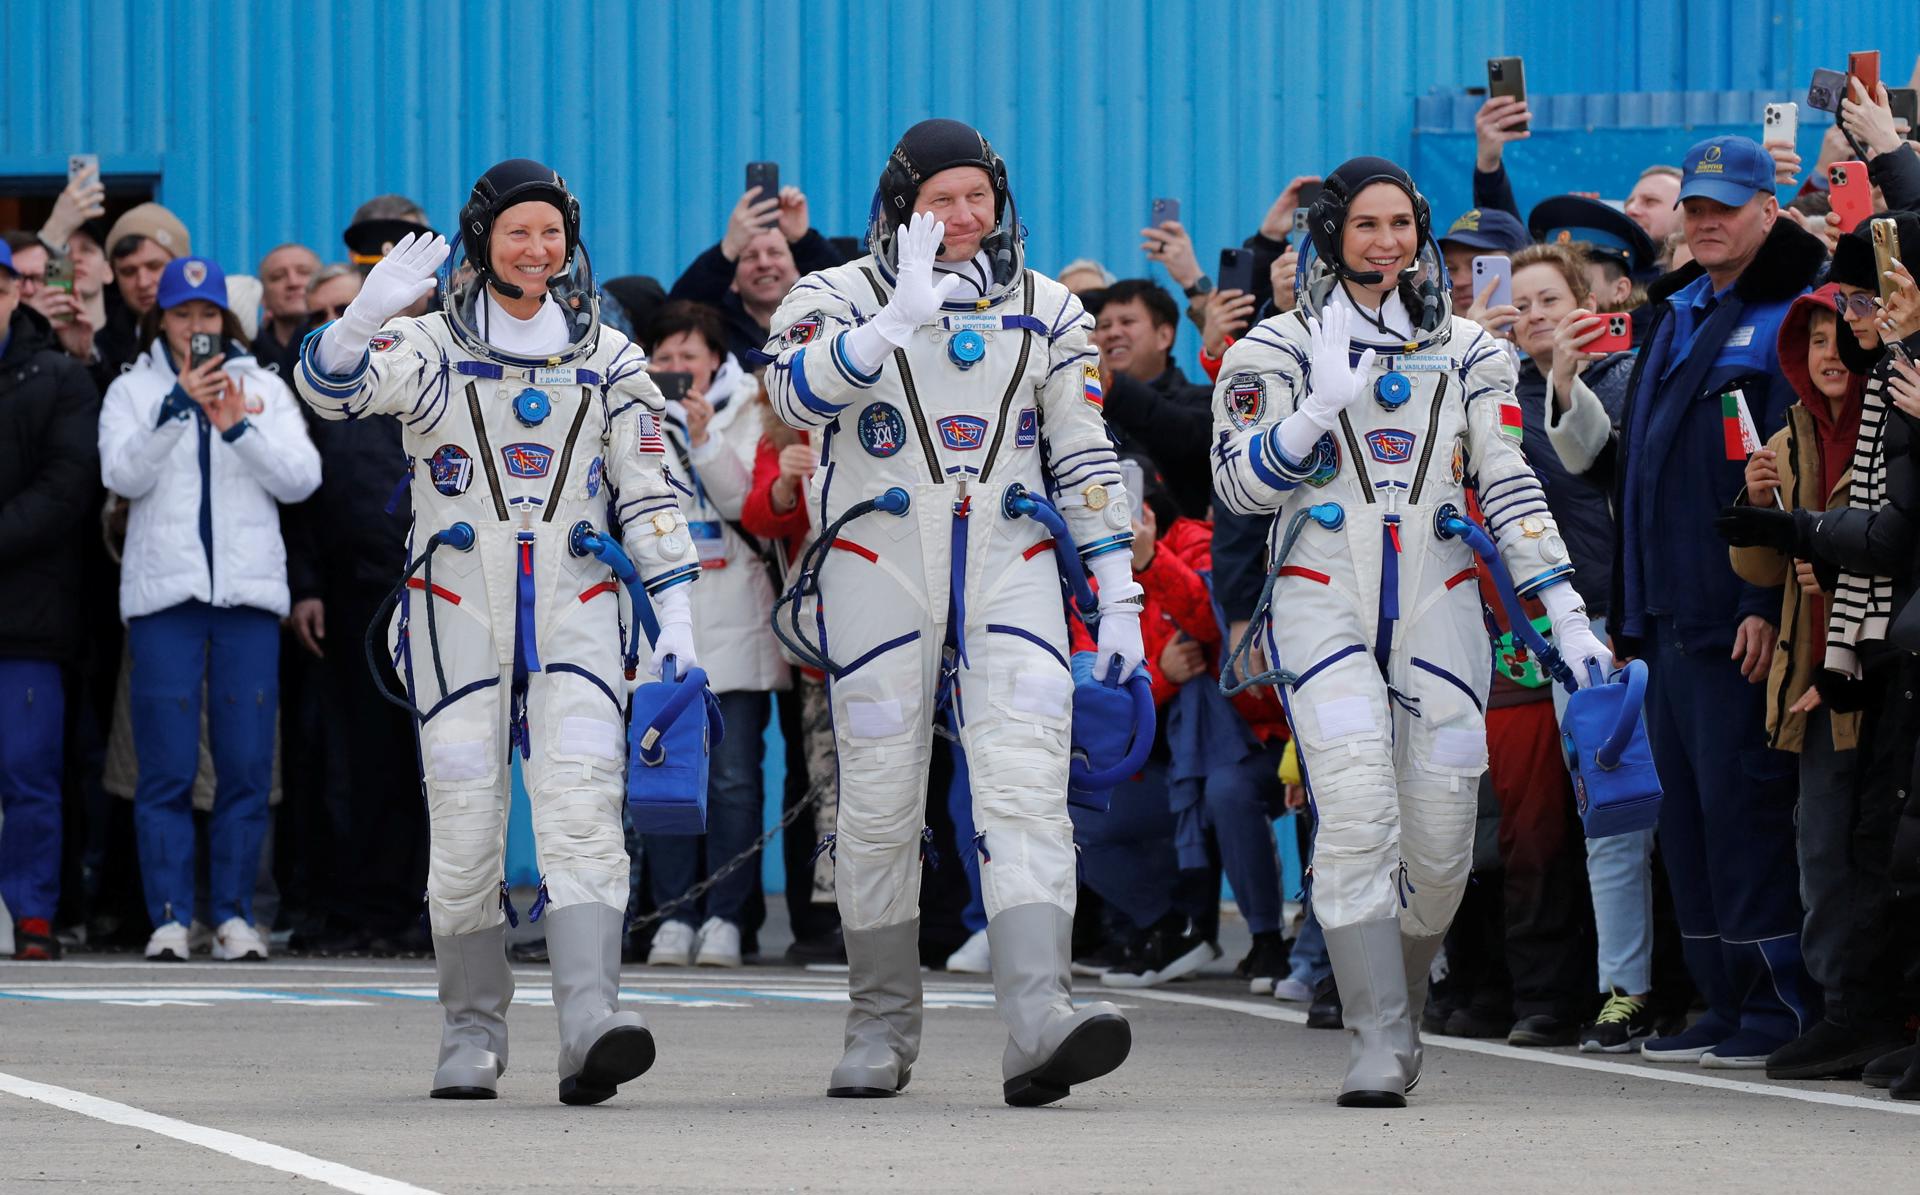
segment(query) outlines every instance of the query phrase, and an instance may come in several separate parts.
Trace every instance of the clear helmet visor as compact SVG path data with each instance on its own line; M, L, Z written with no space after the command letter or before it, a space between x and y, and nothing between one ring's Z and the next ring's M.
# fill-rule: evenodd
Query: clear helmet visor
M577 245L561 273L547 279L546 292L567 320L568 345L558 353L537 358L523 358L494 347L487 336L488 306L484 301L485 286L463 235L456 235L453 246L437 275L437 291L440 305L456 337L474 356L510 365L544 365L572 360L592 352L597 346L600 324L598 300L589 255L583 242Z

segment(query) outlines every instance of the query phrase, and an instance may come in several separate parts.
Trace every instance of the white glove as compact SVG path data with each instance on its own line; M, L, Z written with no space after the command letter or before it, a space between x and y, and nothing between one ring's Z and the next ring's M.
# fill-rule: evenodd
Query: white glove
M441 236L409 233L398 242L391 251L373 266L360 291L338 322L349 326L349 330L362 333L361 339L369 337L393 317L411 306L434 288L436 272L448 255L449 245Z
M1128 679L1144 660L1144 645L1140 622L1143 607L1137 600L1145 591L1133 578L1131 553L1115 550L1095 558L1087 565L1098 584L1099 614L1094 675L1103 682L1110 673L1112 660L1119 659L1121 681Z
M1554 640L1560 654L1573 671L1578 685L1583 688L1593 683L1587 663L1590 659L1598 664L1603 678L1612 674L1615 664L1609 648L1593 633L1583 601L1570 582L1560 581L1542 590L1538 595L1551 620Z
M944 224L929 213L915 213L896 236L897 276L891 301L875 316L872 324L880 334L897 347L906 347L916 329L937 317L945 300L960 283L959 277L950 273L935 281L933 265L944 235Z
M1367 396L1370 371L1376 356L1372 348L1363 351L1356 365L1348 363L1352 314L1344 303L1331 302L1324 307L1318 320L1308 316L1311 371L1308 388L1294 412L1281 423L1278 445L1293 462L1306 462L1320 436L1337 428L1342 412Z
M698 665L693 632L687 585L681 584L652 597L652 601L659 624L659 634L652 643L652 654L648 671L657 678L662 675L664 659L669 656L674 657L679 676Z

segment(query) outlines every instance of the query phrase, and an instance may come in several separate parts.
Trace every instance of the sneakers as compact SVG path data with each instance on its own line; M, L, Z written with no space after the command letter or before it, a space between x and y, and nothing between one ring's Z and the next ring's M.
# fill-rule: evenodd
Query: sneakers
M1342 1002L1335 978L1330 972L1316 987L1308 1011L1306 1024L1308 1028L1338 1030L1344 1027Z
M243 917L228 917L213 934L213 961L223 963L250 962L263 963L267 961L267 942Z
M814 964L845 965L847 961L841 929L836 925L828 931L815 936L795 939L785 952L784 959L788 964L803 967Z
M1271 994L1278 1001L1293 1003L1307 1003L1313 999L1313 989L1303 981L1290 975L1274 982Z
M1101 976L1102 986L1125 989L1154 987L1192 974L1221 955L1218 946L1202 938L1187 919L1168 917L1151 929L1135 949L1130 951L1126 961Z
M148 960L168 962L187 962L190 956L188 927L176 922L169 922L153 931L145 947L145 956Z
M1655 1062L1696 1063L1711 1049L1733 1036L1734 1029L1713 1015L1709 1013L1680 1033L1668 1036L1650 1037L1642 1041L1640 1051L1644 1059Z
M1575 1045L1580 1039L1579 1027L1573 1021L1550 1014L1533 1014L1519 1019L1511 1028L1507 1036L1507 1044L1518 1047L1551 1048Z
M1761 1070L1766 1068L1768 1057L1786 1044L1776 1037L1745 1030L1741 1030L1711 1047L1700 1056L1699 1063L1705 1069Z
M1071 962L1071 973L1076 976L1098 978L1110 970L1125 963L1127 955L1124 945L1110 941L1103 944L1091 953L1075 959Z
M1614 987L1609 998L1593 1021L1581 1027L1579 1035L1580 1051L1584 1053L1629 1053L1633 1048L1633 1040L1651 1035L1653 1027L1653 1017L1645 999L1628 995Z
M717 917L711 917L700 927L694 949L695 965L708 967L739 968L743 963L740 931L736 923Z
M1776 1050L1766 1058L1765 1066L1768 1078L1786 1080L1808 1080L1858 1077L1867 1064L1901 1047L1907 1038L1894 1027L1878 1025L1867 1026L1843 1024L1823 1017L1804 1034Z
M1257 995L1270 995L1278 981L1287 976L1289 968L1289 948L1277 931L1254 933L1250 952L1236 967L1236 975L1247 980L1249 993Z
M655 933L647 958L647 966L692 966L695 946L695 932L692 926L677 920L670 920L659 926Z
M1484 1007L1470 1005L1452 1010L1448 1017L1442 1032L1446 1036L1489 1039L1507 1037L1514 1026L1512 1017Z
M969 974L987 974L991 973L989 942L987 932L983 929L973 933L962 946L946 959L945 970L952 973Z
M61 958L61 947L47 919L39 918L23 918L15 924L15 943L12 958L21 961L51 961Z

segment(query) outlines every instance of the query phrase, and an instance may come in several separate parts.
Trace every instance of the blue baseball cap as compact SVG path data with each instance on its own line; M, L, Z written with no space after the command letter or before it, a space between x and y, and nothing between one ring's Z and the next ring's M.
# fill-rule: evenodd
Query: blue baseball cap
M0 269L4 269L11 276L18 277L18 273L14 266L11 249L4 240L0 240Z
M205 300L227 310L228 304L224 272L216 263L203 257L191 256L173 259L164 268L156 295L156 305L163 311L192 300Z
M1450 244L1473 249L1510 253L1524 248L1529 242L1527 230L1514 215L1502 210L1475 208L1463 213L1438 240L1443 247Z
M1772 194L1776 170L1772 158L1759 144L1744 136L1729 135L1704 140L1689 149L1683 162L1683 180L1678 200L1699 196L1730 206L1742 206L1759 194Z

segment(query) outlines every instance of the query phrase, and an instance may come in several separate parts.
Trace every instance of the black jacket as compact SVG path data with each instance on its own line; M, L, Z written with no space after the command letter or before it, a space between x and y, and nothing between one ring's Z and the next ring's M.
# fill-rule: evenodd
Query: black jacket
M83 537L99 534L88 518L101 487L97 450L99 396L85 368L61 350L46 319L22 304L10 320L5 348L0 353L0 612L0 656L64 660L78 658L81 643Z
M763 349L769 336L768 328L747 312L738 294L732 289L737 263L727 259L717 243L694 260L672 286L668 298L705 303L720 309L725 323L728 349L744 366L756 359L748 355ZM800 239L790 245L799 276L843 264L841 256L817 230L809 229ZM646 330L637 328L639 335L646 336Z
M1118 438L1120 449L1146 455L1156 463L1183 517L1206 519L1211 508L1212 484L1209 450L1212 434L1212 386L1189 383L1177 365L1172 364L1149 384L1116 373L1109 379L1103 410L1110 431Z
M406 536L411 515L409 488L402 483L410 475L397 420L387 415L344 421L320 420L307 411L308 430L322 461L321 486L306 501L283 509L282 524L288 547L288 582L292 601L314 598L338 600L344 593L379 594L394 586L406 564Z

